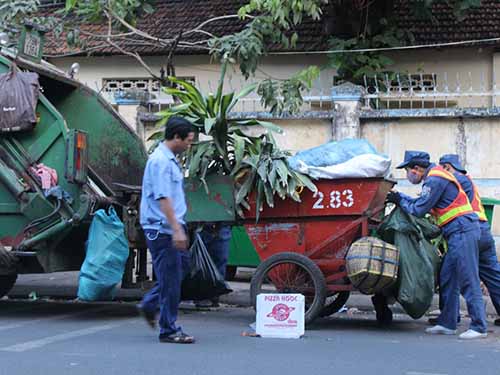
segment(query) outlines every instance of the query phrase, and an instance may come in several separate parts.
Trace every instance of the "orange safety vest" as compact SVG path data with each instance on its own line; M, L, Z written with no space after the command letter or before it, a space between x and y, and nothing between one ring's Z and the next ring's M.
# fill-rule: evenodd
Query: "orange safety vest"
M477 188L475 184L473 183L472 178L468 175L465 176L470 180L471 184L472 184L474 197L472 201L470 202L473 209L476 214L479 218L480 222L481 221L487 222L488 220Z
M458 190L457 198L446 208L432 208L431 213L436 219L438 226L443 226L459 216L474 213L474 211L465 192L455 177L449 172L440 166L436 166L429 171L428 176L434 176L443 178L455 184Z

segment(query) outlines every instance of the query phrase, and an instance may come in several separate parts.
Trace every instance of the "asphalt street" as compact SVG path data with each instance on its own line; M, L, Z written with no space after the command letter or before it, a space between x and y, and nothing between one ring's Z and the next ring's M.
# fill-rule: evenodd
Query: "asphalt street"
M463 342L454 337L438 337L425 335L423 331L427 325L425 320L413 321L405 315L397 315L394 325L389 329L378 328L372 313L352 309L320 321L306 331L306 336L301 339L268 339L242 336L242 332L252 331L248 325L255 320L253 309L226 306L217 311L198 311L186 309L181 312L180 321L185 331L196 336L198 342L193 345L162 344L157 341L157 332L150 329L136 313L134 303L77 303L73 301L17 300L3 299L0 303L0 374L85 374L232 374L372 374L443 375L500 374L500 328L490 325L489 339L472 342ZM465 331L467 320L459 327Z

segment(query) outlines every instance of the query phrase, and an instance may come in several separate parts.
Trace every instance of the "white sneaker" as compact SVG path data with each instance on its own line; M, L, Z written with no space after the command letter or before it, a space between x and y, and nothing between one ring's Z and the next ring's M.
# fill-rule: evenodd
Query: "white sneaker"
M429 334L433 334L450 335L455 335L457 331L455 330L449 329L443 326L439 325L435 325L435 326L426 329L425 332Z
M465 332L459 335L459 339L468 340L478 339L482 339L487 337L487 333L481 333L471 329L470 329Z

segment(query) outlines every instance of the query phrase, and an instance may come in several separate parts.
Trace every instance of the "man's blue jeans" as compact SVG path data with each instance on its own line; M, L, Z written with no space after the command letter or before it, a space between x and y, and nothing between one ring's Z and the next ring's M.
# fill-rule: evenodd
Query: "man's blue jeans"
M498 315L500 315L500 264L497 258L495 242L491 234L490 228L488 222L480 222L481 232L481 237L479 243L479 276L487 288L494 306Z
M159 322L160 330L160 334L170 334L181 331L181 327L176 326L177 315L180 302L182 281L189 268L189 252L179 250L173 247L172 237L169 235L150 230L145 230L146 241L152 257L153 266L157 281L154 286L144 297L141 303L141 307L147 311L155 312L160 305L160 317Z
M448 246L448 251L444 258L440 274L440 283L442 302L442 307L441 314L438 319L438 324L450 329L456 329L459 306L459 296L461 291L466 301L469 315L471 318L471 324L470 328L478 332L485 333L487 328L486 317L482 293L480 288L478 259L479 257L479 241L480 235L479 226L476 224L474 229L457 231L447 236Z

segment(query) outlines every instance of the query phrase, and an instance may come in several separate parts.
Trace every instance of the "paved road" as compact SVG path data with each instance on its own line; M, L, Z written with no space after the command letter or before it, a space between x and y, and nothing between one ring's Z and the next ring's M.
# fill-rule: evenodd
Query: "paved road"
M204 312L187 310L182 312L181 320L185 330L197 336L198 344L188 346L158 343L156 332L150 330L135 312L134 304L128 303L85 304L70 302L1 300L0 307L0 374L80 374L84 375L101 374L244 374L364 374L443 375L500 374L500 330L491 326L490 338L479 342L461 342L455 337L429 337L422 333L426 326L424 321L413 321L399 314L394 325L390 330L377 329L373 314L349 311L336 317L322 320L306 332L306 337L299 340L262 339L241 336L241 332L249 330L248 324L255 320L252 309L226 307L219 311Z

